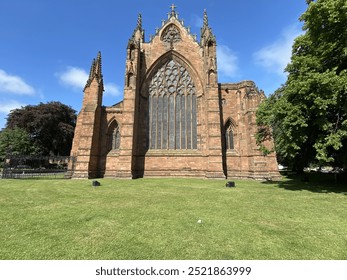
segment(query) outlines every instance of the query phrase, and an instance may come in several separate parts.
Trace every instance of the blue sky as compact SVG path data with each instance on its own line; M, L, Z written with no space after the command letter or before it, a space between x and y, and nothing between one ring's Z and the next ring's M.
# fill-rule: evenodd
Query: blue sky
M59 101L79 111L81 107L83 95L83 88L86 82L92 60L101 50L103 62L103 72L105 87L103 104L107 106L114 104L123 99L126 46L136 25L138 13L142 14L143 27L145 31L145 42L149 40L150 35L155 33L155 28L161 26L162 19L166 19L172 3L176 5L179 18L184 20L184 24L191 27L191 32L199 38L204 8L207 10L210 25L217 39L217 57L219 82L236 82L244 80L252 80L268 95L286 81L286 74L282 71L290 60L291 48L294 38L300 34L302 25L297 19L307 8L305 0L202 0L198 1L188 0L167 1L163 0L129 0L125 1L103 0L62 0L58 1L36 0L2 0L0 6L0 129L5 126L7 115L12 109L27 105L35 105L41 102Z

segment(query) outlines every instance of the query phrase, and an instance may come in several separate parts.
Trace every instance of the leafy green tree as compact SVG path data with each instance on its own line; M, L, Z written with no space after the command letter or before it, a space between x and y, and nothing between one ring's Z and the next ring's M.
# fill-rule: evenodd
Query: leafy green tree
M1 165L4 161L6 154L21 155L28 155L37 153L38 149L32 142L28 133L23 129L16 127L12 129L7 128L0 131L0 163Z
M7 119L7 128L12 128L19 127L25 130L29 134L31 141L40 149L39 153L43 155L69 155L71 149L76 119L76 111L70 107L59 102L50 102L46 104L42 103L35 106L30 105L17 109L11 111Z
M273 136L277 153L284 160L292 164L295 169L301 170L310 163L327 164L332 166L347 167L347 4L346 0L318 0L316 1L308 1L308 8L299 19L304 22L303 29L306 33L296 38L292 50L291 61L287 67L288 77L286 83L265 101L259 108L257 115L257 122L260 127L257 137L258 143L262 144L268 138ZM266 129L270 125L272 130Z

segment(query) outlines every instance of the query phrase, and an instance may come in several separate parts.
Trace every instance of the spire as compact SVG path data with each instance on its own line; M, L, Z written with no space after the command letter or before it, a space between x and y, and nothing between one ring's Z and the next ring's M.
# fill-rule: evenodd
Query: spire
M135 28L131 37L128 42L128 49L130 45L135 44L135 45L138 44L139 41L142 41L143 43L144 37L144 31L142 28L142 16L140 12L138 15L136 28Z
M90 69L88 82L90 80L92 80L93 74L95 71L95 57L92 61L91 68Z
M95 74L99 76L100 77L102 77L102 64L101 53L99 50L95 63Z
M138 14L137 25L137 29L142 30L142 17L141 13Z
M201 29L201 38L200 43L203 45L207 42L209 41L216 42L216 39L213 33L211 28L209 26L208 21L208 17L206 9L204 9L203 21L203 25Z
M208 17L206 9L204 9L203 23L203 27L208 27Z
M91 69L90 67L89 77L86 83L85 87L89 86L94 78L95 77L97 78L100 83L102 80L102 64L101 53L99 50L97 57L92 60Z

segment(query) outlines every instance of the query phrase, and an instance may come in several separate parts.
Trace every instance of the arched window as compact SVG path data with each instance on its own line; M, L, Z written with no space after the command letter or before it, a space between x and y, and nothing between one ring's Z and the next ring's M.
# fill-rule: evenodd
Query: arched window
M162 66L152 78L149 85L149 149L197 149L197 106L196 91L194 83L187 70L175 60L170 60Z
M234 136L233 125L231 121L229 120L228 120L225 126L225 137L226 149L229 150L234 150Z
M109 128L108 139L108 150L119 150L120 146L120 135L119 126L117 122L115 121L113 121Z
M119 150L120 144L120 136L119 127L118 127L113 131L112 138L112 149L117 150Z

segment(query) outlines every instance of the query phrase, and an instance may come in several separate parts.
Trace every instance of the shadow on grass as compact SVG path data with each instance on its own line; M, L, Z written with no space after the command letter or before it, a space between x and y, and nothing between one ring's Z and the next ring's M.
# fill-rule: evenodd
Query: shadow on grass
M292 191L300 191L304 190L313 192L318 193L339 193L347 195L347 174L339 174L337 177L333 174L319 173L305 173L300 175L296 174L292 175L285 175L282 181L273 182L269 181L263 183L276 185L280 188Z

